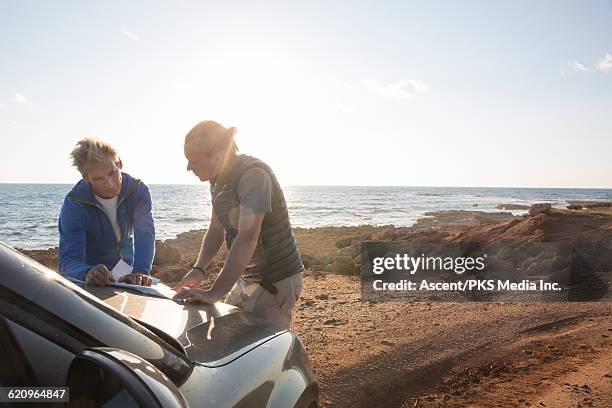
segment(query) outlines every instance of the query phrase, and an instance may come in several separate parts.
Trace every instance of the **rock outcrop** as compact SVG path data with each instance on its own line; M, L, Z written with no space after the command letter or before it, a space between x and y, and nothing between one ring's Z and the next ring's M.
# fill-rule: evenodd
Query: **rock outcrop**
M178 249L163 242L156 239L155 246L155 256L153 264L162 266L165 265L177 264L181 262L181 254Z
M530 207L529 208L528 212L529 216L535 216L539 214L544 214L548 213L551 209L552 208L551 204L547 203L538 203L540 204L535 204Z

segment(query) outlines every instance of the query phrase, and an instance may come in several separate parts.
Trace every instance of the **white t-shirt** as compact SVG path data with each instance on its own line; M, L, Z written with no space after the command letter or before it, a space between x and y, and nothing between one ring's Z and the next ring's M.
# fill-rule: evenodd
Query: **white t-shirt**
M109 219L113 228L117 241L120 241L121 234L119 226L117 222L117 204L118 196L109 199L105 199L98 196L94 194L96 199L102 207Z

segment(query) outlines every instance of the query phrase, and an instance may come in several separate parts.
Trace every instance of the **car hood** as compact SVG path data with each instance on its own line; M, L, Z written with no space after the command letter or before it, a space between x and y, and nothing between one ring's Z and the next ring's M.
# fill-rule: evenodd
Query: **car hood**
M189 359L204 366L215 367L227 364L268 340L286 331L263 319L257 317L239 308L218 301L215 305L187 305L179 304L169 299L146 296L133 291L111 286L97 287L82 285L81 287L104 301L120 312L154 327L176 339L183 347Z

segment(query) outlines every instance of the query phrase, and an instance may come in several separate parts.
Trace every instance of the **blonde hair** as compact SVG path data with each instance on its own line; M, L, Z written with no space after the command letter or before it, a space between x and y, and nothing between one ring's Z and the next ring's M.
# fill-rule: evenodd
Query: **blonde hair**
M73 166L77 168L82 175L84 175L84 165L92 163L99 163L108 158L115 161L118 157L118 151L113 146L106 142L96 138L86 138L77 142L74 148L70 154Z
M233 138L237 132L237 128L234 127L226 128L217 122L210 120L199 123L189 131L185 138L185 145L196 145L198 149L204 150L208 152L219 152L223 153L227 156L231 153L235 153L239 150Z

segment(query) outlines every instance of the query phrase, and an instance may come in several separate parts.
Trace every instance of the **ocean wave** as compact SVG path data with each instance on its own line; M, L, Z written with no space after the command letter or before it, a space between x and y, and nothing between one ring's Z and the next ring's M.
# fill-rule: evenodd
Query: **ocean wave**
M423 196L440 197L447 196L447 194L431 193L420 193L418 192L414 195L419 196Z
M177 218L173 221L180 223L184 223L195 222L205 221L203 219L199 218L188 217L185 217L181 218Z

